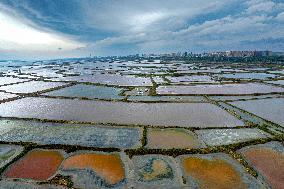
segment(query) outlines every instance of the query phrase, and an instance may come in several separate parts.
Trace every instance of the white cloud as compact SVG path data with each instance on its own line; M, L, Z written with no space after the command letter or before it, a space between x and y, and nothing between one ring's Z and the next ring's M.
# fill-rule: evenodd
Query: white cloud
M284 22L284 12L282 12L278 14L275 19L278 20L276 21Z
M17 19L7 14L0 12L0 23L1 27L0 34L0 47L2 50L12 50L33 51L35 52L40 51L44 51L48 52L53 51L58 51L58 48L65 50L73 50L83 46L83 44L60 35L53 32L40 31L40 30L34 28L18 19Z
M271 12L274 8L276 5L277 4L272 1L268 0L251 0L247 2L248 7L247 12L250 14L260 12Z
M77 31L83 31L84 27L92 28L93 33L88 31L84 36L78 32L77 39L90 39L90 41L82 43L76 40L71 36L63 35L47 28L41 28L30 20L23 18L19 19L20 15L13 11L13 17L6 13L5 11L1 13L1 2L0 5L0 23L4 30L0 32L0 50L6 48L6 52L15 51L30 54L43 54L46 52L50 55L64 54L72 56L79 53L90 54L87 52L93 52L98 55L103 54L109 54L123 52L156 52L184 50L188 50L199 51L222 48L232 49L239 46L245 41L259 41L268 39L272 39L277 42L276 38L284 38L284 25L280 23L284 21L284 4L279 1L269 0L213 0L179 0L175 1L169 0L127 0L115 1L117 0L103 1L83 0L85 1L78 1L78 17L74 20L70 19L70 26L78 20L78 27L85 25ZM51 14L43 14L38 10L23 4L22 7L43 22L55 20L58 25L58 17ZM58 50L59 46L63 50ZM237 5L236 9L232 6ZM102 40L94 40L98 38Z
M166 31L162 31L159 33L143 33L132 35L125 35L117 37L108 38L97 42L94 46L95 49L107 48L113 45L122 44L131 44L136 46L141 52L171 51L189 49L193 50L197 49L201 50L221 48L225 49L227 48L232 49L235 47L239 47L243 41L258 41L268 39L284 38L284 25L279 24L275 24L272 30L271 25L275 18L271 16L261 15L253 15L249 16L241 15L238 16L229 16L222 18L205 22L198 24L192 25L185 29L180 30L176 32ZM263 48L259 46L254 48Z
M81 5L84 12L84 18L86 23L91 27L111 32L116 32L120 34L124 34L144 32L154 32L162 30L175 30L186 25L187 21L197 16L215 11L236 0L216 0L213 2L210 0L205 0L201 3L197 0L188 1L188 0L171 1L165 0L147 0L141 1L135 0L127 1L123 0L121 1L113 1L109 2L105 1L83 1Z

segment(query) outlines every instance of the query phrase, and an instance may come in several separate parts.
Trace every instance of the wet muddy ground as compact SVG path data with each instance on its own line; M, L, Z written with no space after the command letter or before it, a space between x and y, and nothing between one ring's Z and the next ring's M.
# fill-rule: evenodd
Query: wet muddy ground
M284 163L284 84L284 69L282 64L223 63L146 60L71 59L65 60L22 62L18 65L0 64L0 167L1 175L0 188L156 188L270 188L281 189L284 185L283 169Z

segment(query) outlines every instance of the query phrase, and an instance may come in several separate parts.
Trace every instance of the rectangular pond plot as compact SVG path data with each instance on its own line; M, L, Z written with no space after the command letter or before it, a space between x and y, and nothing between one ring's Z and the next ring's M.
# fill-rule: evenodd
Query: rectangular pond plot
M102 86L87 85L81 84L77 84L79 85L76 85L64 88L46 93L42 94L44 95L51 96L55 96L74 97L82 97L100 99L116 99L120 100L124 99L124 96L120 96L120 95L123 91L123 89L122 88L118 88Z
M129 96L133 95L131 96L145 96L149 95L150 91L151 90L147 87L137 87L131 90L126 91L124 94Z
M279 85L284 85L284 80L276 80L274 81L267 81L267 83L269 83Z
M115 102L99 101L81 100L61 99L39 98L25 98L14 101L0 104L0 116L7 117L33 118L59 120L68 120L88 122L105 123L149 125L158 126L172 126L195 127L231 127L244 125L244 123L222 109L210 103L135 103Z
M2 92L0 92L0 101L1 101L13 98L17 97L17 95L13 94L6 93Z
M277 76L273 74L261 73L233 73L231 74L221 74L217 77L221 78L225 78L240 79L246 79L244 80L253 79L262 80L272 78L276 78Z
M284 110L283 112L284 104L284 98L274 98L272 99L265 99L255 100L241 101L233 102L229 103L237 107L245 110L258 116L278 124L282 126L284 126Z
M152 77L155 83L158 84L164 84L167 82L161 77L155 76L157 77Z
M13 84L21 82L29 81L29 79L23 79L11 77L0 77L0 86L3 85Z
M264 132L259 129L253 128L243 128L241 129L213 129L199 130L195 131L198 136L198 138L202 139L207 145L212 146L225 145L237 143L252 140L269 137L270 135Z
M284 74L284 70L277 70L273 71L269 71L270 73L283 74Z
M280 97L280 95L258 95L256 96L251 95L247 96L209 96L210 99L218 101L233 101L244 100L259 99L271 98Z
M97 75L87 76L76 76L59 78L56 80L65 81L69 81L86 82L98 84L110 85L123 86L152 86L152 83L150 78L142 77L138 77L127 75L107 74L95 74Z
M52 82L34 81L30 81L30 82L15 84L7 86L4 86L0 87L0 90L3 90L7 92L16 93L32 93L54 88L66 85L66 83L58 82Z
M206 85L184 86L159 86L157 89L157 93L161 95L165 94L166 95L172 94L191 95L199 94L216 95L220 94L227 95L231 95L252 94L256 94L275 93L279 93L284 92L284 88L272 86L264 84L254 83L246 83L244 84L233 84L211 85Z
M106 148L106 147L121 148L134 148L142 146L141 145L140 141L142 134L141 128L121 127L111 127L96 125L73 124L46 123L34 121L14 120L10 120L2 119L0 122L0 141L13 142L31 142L41 144L54 144L75 145Z
M169 77L171 76L165 77L173 83L193 83L197 82L198 83L213 83L217 81L211 80L213 79L209 76L203 75L194 75L190 76L186 76L174 77Z
M130 96L126 99L129 101L140 102L138 101L145 102L208 102L208 101L205 97L201 96Z

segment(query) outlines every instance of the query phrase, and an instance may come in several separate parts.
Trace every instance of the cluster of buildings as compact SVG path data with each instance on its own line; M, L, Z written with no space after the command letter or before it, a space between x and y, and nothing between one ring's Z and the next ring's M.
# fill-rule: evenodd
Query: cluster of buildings
M169 57L177 57L175 58L182 57L259 57L278 56L282 56L283 54L270 51L266 50L267 51L225 51L215 52L199 53L195 54L191 52L180 52L174 53L156 54L143 54L139 57L148 58ZM139 56L138 54L135 56Z
M177 59L181 58L200 57L242 57L260 57L279 56L284 56L284 52L274 52L266 50L267 51L226 51L212 52L202 53L182 52L167 53L159 54L138 54L123 56L109 56L109 58L119 58L121 57L133 59L147 58L145 59L166 58Z
M273 56L273 52L271 51L222 51L220 52L215 52L205 53L205 56L212 57L260 57Z

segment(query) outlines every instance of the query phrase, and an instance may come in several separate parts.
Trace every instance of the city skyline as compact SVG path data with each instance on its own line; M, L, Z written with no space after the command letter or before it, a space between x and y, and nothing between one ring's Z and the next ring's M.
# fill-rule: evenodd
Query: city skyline
M225 2L220 0L212 2L208 0L198 1L188 1L184 0L174 1L130 1L126 0L120 1L93 1L85 0L79 1L75 0L67 1L38 1L32 0L20 1L2 0L0 4L0 21L1 25L0 36L0 59L46 59L70 57L83 57L90 54L98 56L119 55L150 53L164 53L189 51L195 53L224 51L229 50L268 50L276 52L284 52L284 4L279 0L229 0Z

